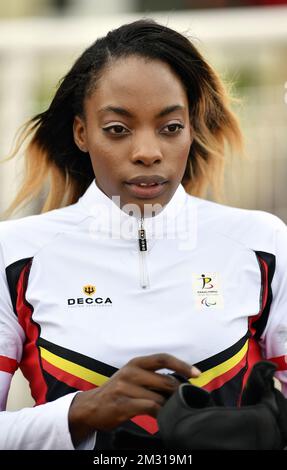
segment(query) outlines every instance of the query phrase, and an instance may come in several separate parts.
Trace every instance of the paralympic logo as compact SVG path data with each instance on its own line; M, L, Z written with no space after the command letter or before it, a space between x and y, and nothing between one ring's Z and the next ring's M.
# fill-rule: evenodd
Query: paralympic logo
M195 302L196 309L205 310L207 306L210 310L217 309L224 309L224 302L223 295L221 289L221 277L220 273L213 270L209 271L202 270L196 273L192 273L192 290Z
M208 307L216 305L216 302L212 302L208 301L208 299L206 296L205 298L201 300L201 304L206 306Z

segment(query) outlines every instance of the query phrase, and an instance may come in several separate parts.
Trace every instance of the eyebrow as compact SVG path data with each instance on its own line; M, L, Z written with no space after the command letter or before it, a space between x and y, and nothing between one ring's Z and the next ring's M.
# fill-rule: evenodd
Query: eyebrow
M120 107L112 106L107 106L105 107L100 109L99 112L101 113L108 112L112 112L119 115L131 118L135 116L129 111L124 108ZM185 107L181 105L177 104L166 107L156 115L156 119L157 118L163 117L175 111L180 111L185 110Z

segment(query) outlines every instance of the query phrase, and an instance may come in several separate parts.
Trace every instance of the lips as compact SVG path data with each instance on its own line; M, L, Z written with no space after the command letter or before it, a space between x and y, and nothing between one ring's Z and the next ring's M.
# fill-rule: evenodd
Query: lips
M126 182L128 184L145 185L162 184L168 181L167 180L167 179L162 176L156 175L146 176L148 175L140 175L131 179Z
M131 179L126 182L126 186L131 194L136 197L145 199L149 199L157 197L165 190L166 182L167 184L167 179L161 176L157 175L148 176L144 175L140 175Z

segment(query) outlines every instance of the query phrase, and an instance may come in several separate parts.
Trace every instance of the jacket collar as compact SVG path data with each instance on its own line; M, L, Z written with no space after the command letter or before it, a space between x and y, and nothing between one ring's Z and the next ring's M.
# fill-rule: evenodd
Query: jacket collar
M93 217L98 229L101 232L108 233L114 235L118 238L119 234L125 238L127 234L129 238L134 238L137 234L141 221L141 217L130 216L117 205L117 199L111 199L99 188L94 180L80 199L78 203L88 216ZM175 231L182 230L180 219L180 215L187 202L188 196L183 186L179 185L173 196L169 202L160 213L153 217L148 217L144 219L144 228L149 236L161 235Z

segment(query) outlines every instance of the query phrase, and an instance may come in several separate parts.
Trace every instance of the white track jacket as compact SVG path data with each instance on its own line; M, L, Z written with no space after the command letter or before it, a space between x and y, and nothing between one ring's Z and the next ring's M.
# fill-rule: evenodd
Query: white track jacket
M43 214L0 223L0 407L0 449L73 449L67 418L69 407L75 393L99 386L133 357L163 352L169 353L199 368L203 374L190 382L209 390L218 404L236 407L252 366L263 357L275 361L279 370L277 374L286 395L287 388L287 229L281 220L271 214L228 207L190 196L180 185L168 205L155 217L139 219L124 212L98 188L94 181L76 204ZM29 382L36 407L13 412L4 411L11 379L18 366ZM157 430L156 420L148 416L137 416L126 424L131 427L153 435ZM98 433L96 446L101 446L101 433Z

